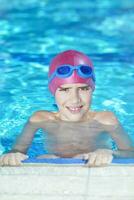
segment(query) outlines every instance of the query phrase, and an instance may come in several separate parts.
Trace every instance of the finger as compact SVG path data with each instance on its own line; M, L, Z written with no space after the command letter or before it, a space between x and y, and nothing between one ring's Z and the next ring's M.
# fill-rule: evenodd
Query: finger
M30 157L27 155L23 154L23 159L28 159ZM56 155L55 157L57 157Z
M28 159L30 157L28 155L24 154L20 153L22 154L18 154L17 159L17 160L19 163L19 165L22 165L23 164L22 161Z
M20 161L24 160L16 157L15 160L16 166L18 166L22 165L22 162Z
M17 153L15 157L15 162L17 166L22 165L22 162L20 162L26 159L26 157L24 154L18 153Z
M111 155L99 155L96 160L95 165L98 166L105 166L111 163L111 162L113 158L113 156Z
M5 155L3 158L2 162L4 166L6 166L10 163L8 161L9 159L9 155Z
M89 156L89 160L86 165L87 166L94 166L94 165L96 158L96 154L95 153L91 153Z
M12 166L17 166L21 164L20 161L20 159L17 159L16 155L14 154L12 155L11 156L9 161L9 165Z
M8 165L9 164L11 166L16 166L16 160L14 155L11 155L9 159Z
M8 162L7 164L7 160L5 164L11 166L17 166L21 164L20 160L21 160L20 154L18 153L10 153L12 154L8 155Z
M103 155L98 155L97 154L96 159L94 163L94 166L99 166L104 165L104 161L103 163L104 159L103 161L104 157Z
M3 166L3 160L4 156L3 154L0 158L0 166Z
M112 163L113 158L112 154L108 159L108 164Z
M25 154L20 153L16 153L16 157L19 158L23 160L28 158L29 156Z
M96 159L96 155L97 157L96 153L92 153L89 157L90 164L93 165Z
M89 154L91 153L87 154L83 154L83 160L88 160L89 158Z
M103 156L101 161L101 165L106 165L110 162L108 162L109 158L109 156Z

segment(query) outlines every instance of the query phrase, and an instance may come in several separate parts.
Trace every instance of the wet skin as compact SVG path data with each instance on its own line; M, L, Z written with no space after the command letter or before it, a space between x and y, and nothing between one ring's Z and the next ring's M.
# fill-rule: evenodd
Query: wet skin
M82 154L92 152L98 149L110 149L112 148L108 140L112 139L115 141L119 149L128 150L132 150L132 145L131 141L129 137L125 132L123 128L120 123L116 117L112 112L104 111L96 112L89 109L91 104L92 94L92 89L85 84L66 84L56 90L55 98L59 111L55 112L39 111L33 114L33 115L29 120L24 129L14 148L17 151L24 153L26 153L27 149L31 142L36 131L41 127L47 135L47 140L44 142L51 156L53 154L57 156L64 157L73 157ZM42 156L48 156L47 154Z

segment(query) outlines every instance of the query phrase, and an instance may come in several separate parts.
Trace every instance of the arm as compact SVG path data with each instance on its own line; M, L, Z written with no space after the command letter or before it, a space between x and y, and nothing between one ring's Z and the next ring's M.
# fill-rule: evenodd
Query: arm
M50 114L52 115L51 113L43 111L39 111L35 113L30 118L24 127L22 131L22 132L17 139L16 143L14 145L12 150L7 153L2 155L0 158L0 166L6 166L4 165L14 166L21 165L21 161L29 157L26 155L25 155L29 146L30 145L35 134L38 129L42 128L43 123L44 125L44 120L47 120L51 118Z
M17 139L16 143L14 144L13 148L10 152L14 153L18 152L26 154L24 153L26 153L28 148L32 142L33 138L35 134L38 129L42 128L42 123L43 125L44 120L48 120L51 116L52 114L50 112L44 111L38 111L33 114L25 125L22 131L22 132Z
M29 157L26 154L28 148L31 143L35 133L38 128L36 124L32 123L29 120L26 125L24 127L22 132L18 138L17 141L14 146L12 150L7 153L2 155L0 158L0 166L7 166L5 165L12 166L17 166L21 165L21 161L26 159L27 158Z
M122 124L118 124L116 128L112 131L110 132L111 136L117 145L118 149L114 151L113 152L113 156L117 158L123 158L121 157L128 158L134 158L134 145L130 137L125 131L121 125Z
M112 119L111 123L108 129L108 131L111 136L117 145L118 149L114 151L113 152L113 156L116 158L123 158L121 157L128 158L134 158L134 146L133 142L130 137L125 131L121 124L113 113L111 114L111 119Z
M19 152L25 154L26 154L27 150L31 143L36 132L40 127L37 126L37 123L34 123L29 120L24 127L21 134L18 137L12 149L9 153L14 153Z

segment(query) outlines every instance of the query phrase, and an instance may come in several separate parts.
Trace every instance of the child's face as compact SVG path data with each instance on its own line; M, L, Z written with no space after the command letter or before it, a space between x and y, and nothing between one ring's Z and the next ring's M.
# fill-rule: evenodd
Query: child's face
M65 84L61 86L56 90L55 97L56 102L59 109L60 118L63 120L70 121L76 121L83 120L87 118L87 116L91 102L92 93L92 89L86 84L77 83L75 84Z

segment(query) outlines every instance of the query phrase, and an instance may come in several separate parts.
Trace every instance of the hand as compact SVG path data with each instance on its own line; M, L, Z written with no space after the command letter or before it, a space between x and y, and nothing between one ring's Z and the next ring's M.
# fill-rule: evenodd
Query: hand
M16 153L8 153L1 156L0 157L0 166L19 166L23 163L20 162L28 158L28 156L24 154L18 152Z
M86 162L85 166L90 167L94 167L105 166L111 163L113 158L113 151L108 149L97 149L96 151L88 153L89 154L84 154L84 160L87 160L87 164Z

